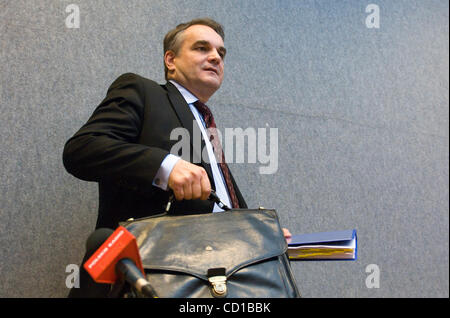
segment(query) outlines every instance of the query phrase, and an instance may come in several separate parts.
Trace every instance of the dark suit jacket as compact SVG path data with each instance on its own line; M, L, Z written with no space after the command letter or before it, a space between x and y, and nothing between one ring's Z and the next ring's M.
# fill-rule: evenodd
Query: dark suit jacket
M198 129L195 119L182 95L174 85L169 82L162 86L155 82L132 73L122 74L109 88L106 97L96 109L85 125L72 137L66 143L63 155L63 163L68 172L83 180L99 182L99 213L96 228L103 227L116 228L119 221L163 213L170 193L152 185L155 176L163 160L177 140L170 140L170 132L177 127L184 127L189 131L191 140L190 161L204 167L209 177L212 188L214 189L214 183L210 166L201 160L201 152L193 146L194 129ZM209 201L193 200L186 200L173 203L170 213L178 214L209 213L213 208L213 203ZM241 208L247 208L246 203L233 178L232 179ZM201 150L205 147L202 139Z

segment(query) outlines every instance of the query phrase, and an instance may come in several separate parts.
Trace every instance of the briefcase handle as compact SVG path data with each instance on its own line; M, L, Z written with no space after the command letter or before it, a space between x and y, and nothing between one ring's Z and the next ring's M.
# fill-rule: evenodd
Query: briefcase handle
M208 200L212 201L217 204L220 208L226 211L230 210L230 208L224 203L221 200L213 189L211 189L210 195L208 198ZM171 205L175 198L174 194L172 190L170 190L169 200L166 206L165 212L166 211L167 213L170 209Z

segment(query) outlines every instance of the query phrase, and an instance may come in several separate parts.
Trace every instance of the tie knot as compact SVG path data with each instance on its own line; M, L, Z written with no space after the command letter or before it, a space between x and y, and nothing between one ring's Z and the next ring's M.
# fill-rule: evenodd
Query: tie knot
M207 105L206 105L199 100L198 99L195 103L194 101L194 105L202 114L207 113L211 113L210 110Z
M198 100L195 103L194 101L194 105L198 111L199 111L203 118L205 122L207 128L211 127L215 127L215 124L213 116L210 110L207 105Z

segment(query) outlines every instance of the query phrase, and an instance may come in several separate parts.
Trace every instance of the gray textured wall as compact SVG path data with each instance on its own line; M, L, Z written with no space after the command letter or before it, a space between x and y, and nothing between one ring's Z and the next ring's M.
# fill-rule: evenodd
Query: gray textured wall
M163 83L162 58L162 38L171 27L195 17L210 16L225 25L227 54L225 83L210 102L220 128L230 127L279 128L278 172L271 175L259 175L260 164L232 164L232 169L249 205L276 208L283 224L296 234L357 228L359 241L359 256L357 262L295 262L292 266L304 297L449 297L449 92L448 1L426 0L385 1L265 0L254 1L106 0L67 0L14 1L0 0L0 86L1 115L0 120L0 229L1 244L0 267L0 297L64 297L68 291L65 285L67 264L78 264L83 254L85 240L94 227L97 205L97 184L79 181L64 171L61 158L64 143L87 119L114 79L123 72L134 72ZM365 8L372 2L380 7L380 28L367 28ZM66 6L76 3L80 10L80 28L73 29L66 27ZM366 288L366 267L376 263L380 270L380 287Z

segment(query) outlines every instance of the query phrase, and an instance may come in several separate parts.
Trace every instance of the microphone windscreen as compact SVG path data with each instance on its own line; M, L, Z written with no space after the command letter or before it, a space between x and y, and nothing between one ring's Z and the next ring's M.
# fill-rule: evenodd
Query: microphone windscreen
M140 257L139 249L137 245L136 239L127 229L120 225L114 232L108 231L108 229L99 229L92 234L87 243L87 249L90 253L94 250L92 254L84 264L84 268L94 280L96 283L106 283L111 284L116 282L118 277L117 276L116 266L117 262L123 259L129 259L133 261L137 267L143 274L145 273L142 265L142 261Z
M86 255L91 256L114 232L112 229L108 228L100 228L96 230L88 237L88 238L86 242Z

